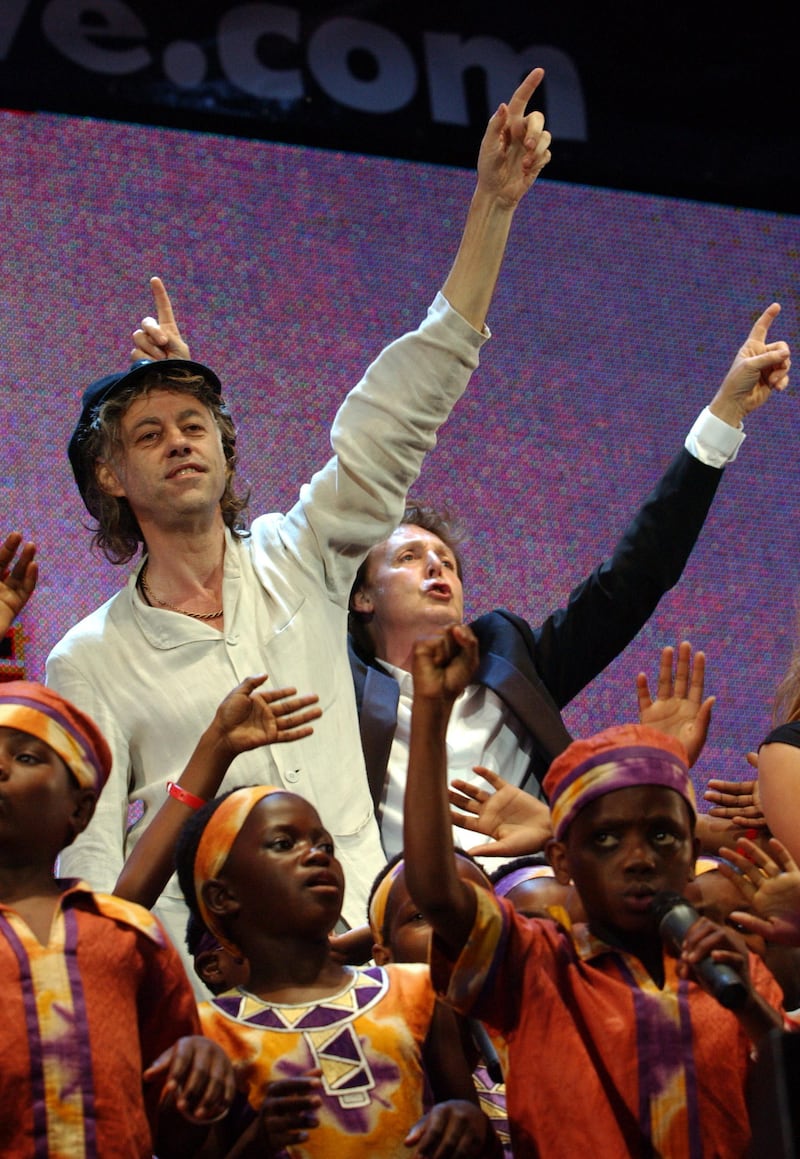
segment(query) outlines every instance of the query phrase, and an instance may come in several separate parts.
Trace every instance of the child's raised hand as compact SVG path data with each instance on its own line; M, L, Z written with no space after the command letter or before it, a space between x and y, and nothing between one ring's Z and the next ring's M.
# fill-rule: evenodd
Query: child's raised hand
M15 532L7 535L4 541L0 542L0 635L5 634L34 591L37 579L37 565L34 561L36 546L32 543L25 543L15 562L14 557L22 543L22 536Z
M414 698L453 702L474 678L479 662L478 641L467 625L451 625L438 635L418 640L414 646L412 666L414 685Z
M224 1117L230 1107L235 1091L235 1082L231 1064L227 1056L216 1043L200 1035L182 1037L154 1061L143 1074L145 1083L165 1078L161 1099L162 1105L172 1103L184 1118L200 1125L210 1124Z
M464 780L454 779L450 784L451 819L454 825L482 834L493 839L468 850L474 856L492 856L515 857L540 851L552 836L549 806L518 787L510 784L498 774L480 765L473 768L495 791L490 792Z
M800 947L800 870L784 845L774 837L769 840L769 853L751 840L741 837L736 850L723 847L720 852L736 869L721 863L720 872L736 885L752 912L735 910L729 917L749 932L760 935L770 942Z
M715 817L729 819L736 827L767 830L768 826L761 805L758 780L729 781L716 778L709 781L703 798L712 804L709 814ZM758 753L751 752L745 755L749 765L758 771Z
M296 689L290 687L264 692L257 691L269 677L264 674L246 679L231 692L218 707L212 727L218 734L218 743L227 749L232 756L269 744L293 741L306 737L314 731L309 722L321 717L317 695L297 696Z
M498 1140L488 1119L476 1104L465 1100L450 1100L437 1104L421 1119L414 1125L404 1141L406 1147L415 1149L413 1154L428 1159L475 1159L501 1154Z
M277 1155L290 1147L298 1145L308 1139L309 1131L320 1124L316 1113L322 1102L319 1092L321 1088L320 1078L322 1071L310 1070L305 1076L270 1082L267 1087L267 1092L262 1104L259 1119L259 1131L265 1145L267 1155Z
M715 697L704 698L705 654L696 651L692 665L692 649L688 640L679 644L674 676L673 665L675 650L671 647L662 648L656 698L652 699L645 672L639 673L636 683L639 706L640 723L677 738L687 750L689 766L695 765L706 739Z

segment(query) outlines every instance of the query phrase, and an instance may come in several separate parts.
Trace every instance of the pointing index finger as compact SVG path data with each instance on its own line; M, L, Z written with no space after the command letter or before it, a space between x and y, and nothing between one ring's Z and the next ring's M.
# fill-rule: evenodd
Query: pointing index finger
M160 326L170 325L174 327L176 324L171 302L163 282L159 277L155 276L150 278L150 285L157 311L158 322Z
M529 101L545 76L543 68L537 67L530 72L515 91L508 104L509 112L514 115L523 115Z
M767 335L771 324L779 314L781 309L780 305L775 302L768 306L756 321L753 326L750 333L750 338L763 343L766 341Z

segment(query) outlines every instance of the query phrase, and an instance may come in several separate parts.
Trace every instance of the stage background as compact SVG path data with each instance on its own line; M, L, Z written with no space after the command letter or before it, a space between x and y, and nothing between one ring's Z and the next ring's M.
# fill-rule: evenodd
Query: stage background
M771 9L769 22L743 22L720 5L674 0L667 4L638 4L622 0L593 5L574 0L545 5L518 0L491 5L482 0L289 0L214 0L213 5L182 0L4 0L0 6L0 106L155 124L375 155L470 166L488 116L535 64L545 66L546 77L535 98L559 144L550 179L795 213L800 202L800 173L795 92L796 40L781 27L789 13Z
M328 427L348 388L387 342L418 322L444 277L454 254L474 180L467 170L46 114L2 115L0 369L0 533L16 528L39 543L42 580L22 620L26 674L41 678L48 650L68 627L119 588L128 572L90 556L87 523L64 453L86 382L126 365L132 330L151 307L147 278L163 275L194 356L218 369L240 432L241 476L252 484L251 514L291 506L300 485L328 455ZM542 180L520 208L490 321L494 336L468 391L426 463L416 494L457 507L472 532L465 553L468 616L504 604L536 623L607 553L720 381L758 311L775 298L785 305L774 336L794 339L800 230L797 218ZM655 679L659 648L686 636L709 653L708 689L719 697L709 745L696 777L748 775L743 756L769 729L771 698L793 638L797 587L797 401L789 392L750 418L740 459L727 471L706 530L680 585L625 654L568 708L567 723L575 735L635 716L634 674L642 667Z

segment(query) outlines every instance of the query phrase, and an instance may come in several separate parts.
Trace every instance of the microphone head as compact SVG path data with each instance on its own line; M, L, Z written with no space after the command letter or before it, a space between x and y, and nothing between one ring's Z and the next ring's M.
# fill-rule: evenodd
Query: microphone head
M673 891L664 890L656 893L653 897L651 911L654 917L656 924L660 926L661 922L678 906L686 907L691 909L690 903L679 894Z

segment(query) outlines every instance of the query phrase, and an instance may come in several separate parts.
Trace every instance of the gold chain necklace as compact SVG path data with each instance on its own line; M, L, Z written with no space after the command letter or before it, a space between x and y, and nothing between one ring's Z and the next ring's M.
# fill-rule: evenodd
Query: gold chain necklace
M160 606L197 620L204 621L213 620L223 617L224 608L208 613L196 613L179 608L158 598L152 591L147 582L146 578L148 563L146 561L139 575L139 583L147 601L152 606L153 600Z

